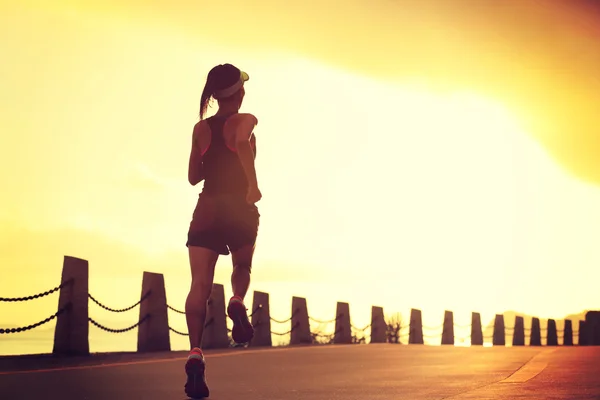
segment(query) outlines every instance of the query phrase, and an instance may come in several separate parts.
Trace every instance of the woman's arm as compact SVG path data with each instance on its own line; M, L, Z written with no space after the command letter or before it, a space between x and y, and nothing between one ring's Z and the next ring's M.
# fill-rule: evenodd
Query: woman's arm
M204 178L201 149L198 140L201 128L201 124L197 124L194 128L192 138L192 143L190 156L189 160L188 171L188 180L191 185L194 186L203 180Z

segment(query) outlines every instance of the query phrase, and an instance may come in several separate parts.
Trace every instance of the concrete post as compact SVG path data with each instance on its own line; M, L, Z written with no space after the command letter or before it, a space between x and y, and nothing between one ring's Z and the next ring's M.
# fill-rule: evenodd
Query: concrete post
M547 346L557 346L558 344L557 330L556 321L553 319L548 319L547 332Z
M376 306L372 306L371 329L371 338L370 343L386 343L386 331L387 325L385 320L383 308Z
M586 321L580 320L579 322L578 343L579 346L585 346L589 345L587 338L586 325Z
M441 345L454 345L454 332L453 311L445 311L443 327L443 331L441 341Z
M336 313L336 320L334 337L333 344L348 344L352 343L351 321L350 320L349 304L345 302L337 302Z
M566 346L573 346L573 336L572 321L570 320L565 320L564 324L563 339L563 345Z
M472 312L471 335L471 345L483 345L483 334L481 321L481 317L480 313L476 312Z
M411 309L410 323L409 336L409 344L424 344L423 337L422 315L421 310L417 309Z
M308 312L307 307L307 300L304 298L294 296L292 299L292 318L291 316L292 328L290 342L291 345L307 344L311 344L312 342Z
M586 314L586 324L587 344L589 345L596 346L600 345L600 311L588 311Z
M69 282L60 289L58 305L58 310L66 308L57 318L54 337L53 354L62 355L89 355L89 329L88 296L89 270L88 261L70 256L64 256L63 267L61 279L61 283Z
M497 314L495 317L494 327L493 334L493 345L496 346L496 345L501 346L505 346L505 335L504 314Z
M202 340L202 348L207 349L224 348L228 348L230 343L227 328L224 286L220 284L213 283L211 294L208 301L207 312Z
M525 346L524 318L521 316L516 316L515 319L515 323L514 327L512 345L515 346Z
M137 352L146 352L170 351L170 341L168 317L164 278L163 274L155 273L144 271L141 294L142 297L150 292L146 299L140 303L139 321L147 315L150 316L138 326L138 333Z
M249 345L254 347L263 346L272 346L270 313L269 300L269 294L264 292L256 291L255 289L253 300L251 322L255 329L254 336Z
M532 323L530 337L530 346L541 346L541 333L540 322L539 318L535 317L533 318L532 319Z

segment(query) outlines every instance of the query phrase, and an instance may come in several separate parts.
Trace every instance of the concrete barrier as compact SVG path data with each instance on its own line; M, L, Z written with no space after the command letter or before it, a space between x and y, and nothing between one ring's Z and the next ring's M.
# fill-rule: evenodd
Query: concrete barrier
M573 336L572 321L570 320L565 320L564 324L563 339L563 345L568 346L573 346Z
M149 317L137 327L138 333L137 352L171 351L168 318L168 312L166 298L164 279L163 274L148 272L144 272L142 284L141 298L150 293L140 305L139 320L141 320L148 315Z
M547 341L546 345L549 346L558 346L558 341L557 330L556 321L553 319L548 319L547 326Z
M255 347L264 346L272 346L270 315L269 298L269 294L264 292L254 291L252 310L251 322L255 329L254 336L249 345Z
M445 312L443 325L443 329L441 341L441 345L454 345L454 329L453 312L446 310Z
M483 335L481 319L481 315L477 312L472 312L471 335L471 345L483 345Z
M212 287L211 295L208 301L206 318L202 341L202 348L207 349L228 348L230 344L227 328L227 320L225 302L225 294L223 285L214 283Z
M587 341L587 345L597 346L600 345L600 311L588 311L586 314L586 327Z
M290 345L308 344L312 344L312 336L311 336L309 319L307 307L307 300L304 298L294 296L292 299L292 318L291 316L292 327Z
M348 344L352 343L352 337L349 304L345 302L337 302L336 313L336 319L334 336L333 343L336 344Z
M89 355L89 329L88 300L89 266L86 260L65 255L63 265L58 303L58 312L54 335L53 354L68 355ZM137 347L139 352L158 351L170 351L170 338L164 278L162 274L144 272L143 276L139 318ZM208 306L202 348L229 348L229 336L227 332L226 302L223 284L214 284ZM255 334L250 346L272 346L271 334L271 323L268 293L255 291L250 319L255 327ZM309 344L313 342L305 297L292 297L291 334L290 344ZM600 345L600 311L587 311L585 321L579 321L578 345ZM336 324L332 343L349 344L353 342L349 304L345 302L338 302L336 309ZM388 328L382 307L372 306L369 343L384 343L388 341ZM422 313L420 309L411 309L408 344L424 344ZM453 311L445 310L441 345L455 344ZM492 345L505 345L506 329L503 314L497 314L494 321ZM473 312L471 326L471 345L483 345L483 333L480 313ZM525 346L525 329L523 316L515 316L512 341L513 346ZM540 319L535 317L531 321L529 346L542 346ZM558 331L555 319L548 319L545 343L549 346L558 346ZM571 346L575 343L572 320L565 320L562 338L562 345Z
M89 290L88 286L89 282L89 268L88 261L70 256L64 256L61 283L69 282L60 289L58 305L58 309L67 308L64 312L58 315L54 335L53 354L62 355L89 355L89 327L88 300Z
M410 321L409 340L409 344L424 344L423 335L422 314L421 310L417 309L411 309Z
M579 346L587 346L588 344L586 328L586 321L580 320L579 322L578 343Z
M525 344L524 318L521 316L516 316L515 318L515 322L513 336L512 345L515 346L524 346Z
M372 306L371 325L371 338L370 343L386 343L386 334L387 326L384 315L384 311L382 307Z
M492 342L494 346L498 345L499 346L505 346L505 333L504 314L496 314L495 319L493 333L493 340Z
M530 337L530 346L541 346L541 333L540 322L539 318L535 317L532 318Z

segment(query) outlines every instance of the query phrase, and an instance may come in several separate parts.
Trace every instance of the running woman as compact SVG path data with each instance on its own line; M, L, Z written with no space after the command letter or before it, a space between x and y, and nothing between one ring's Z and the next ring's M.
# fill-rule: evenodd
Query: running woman
M194 186L204 179L203 189L200 194L189 228L187 241L192 277L191 287L185 306L191 351L185 366L187 377L185 392L190 398L201 398L210 396L205 376L205 361L201 347L208 300L212 289L215 265L220 254L225 255L232 254L233 270L231 280L233 295L227 306L227 314L233 322L232 337L236 343L248 343L253 337L254 331L248 317L244 299L249 287L252 262L258 230L260 216L256 204L262 196L258 186L254 162L256 154L256 143L253 131L258 122L254 115L239 112L245 93L244 84L249 78L248 74L230 64L216 65L209 73L201 96L200 121L194 126L189 164L188 181ZM219 109L213 117L204 119L210 98L217 99Z

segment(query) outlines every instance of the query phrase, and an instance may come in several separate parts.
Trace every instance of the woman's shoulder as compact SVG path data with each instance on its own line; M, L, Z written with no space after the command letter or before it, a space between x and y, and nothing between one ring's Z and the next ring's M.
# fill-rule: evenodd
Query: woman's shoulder
M208 119L202 119L204 120L200 120L194 124L194 130L202 129L206 127L208 124Z
M193 130L194 134L198 134L198 132L202 132L207 130L208 127L209 129L208 121L206 118L205 120L201 120L196 123Z
M210 129L206 120L200 120L194 125L193 132L193 136L194 140L198 140L206 136L210 131Z
M250 113L237 113L233 115L229 118L236 122L250 122L255 124L259 123L257 118L254 114Z

